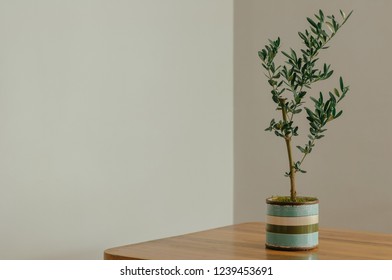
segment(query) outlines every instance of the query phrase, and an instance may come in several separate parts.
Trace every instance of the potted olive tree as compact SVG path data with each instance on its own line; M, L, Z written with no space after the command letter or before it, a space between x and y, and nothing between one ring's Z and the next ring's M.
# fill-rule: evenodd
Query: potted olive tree
M313 19L308 17L309 29L297 33L304 44L304 48L297 52L291 48L288 52L280 51L280 38L269 40L269 44L265 48L258 52L266 76L271 89L272 99L280 115L279 119L273 118L265 130L272 132L284 142L287 150L288 160L288 171L284 174L290 179L290 195L271 197L267 199L266 243L267 248L289 250L308 250L318 246L318 199L313 197L297 197L296 180L296 174L307 172L303 169L303 162L313 150L316 144L325 134L327 125L342 115L342 111L337 109L350 88L345 85L342 76L338 80L338 86L326 94L321 92L314 96L310 96L311 90L314 83L329 79L333 73L329 64L318 62L320 53L328 48L331 40L350 17L352 11L347 15L341 10L339 20L334 15L324 16L323 10L319 10ZM302 156L296 161L293 156L293 140L299 133L299 128L295 123L296 117L304 112L309 123L309 131L306 142L302 145L295 145ZM275 59L279 53L286 60L278 65ZM306 107L308 98L312 106Z

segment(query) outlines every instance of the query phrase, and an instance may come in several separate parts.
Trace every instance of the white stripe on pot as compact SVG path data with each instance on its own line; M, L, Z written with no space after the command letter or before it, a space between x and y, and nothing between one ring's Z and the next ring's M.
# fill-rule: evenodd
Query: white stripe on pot
M283 217L271 216L267 215L267 224L281 225L290 226L297 226L304 225L317 224L319 220L317 215L298 217Z

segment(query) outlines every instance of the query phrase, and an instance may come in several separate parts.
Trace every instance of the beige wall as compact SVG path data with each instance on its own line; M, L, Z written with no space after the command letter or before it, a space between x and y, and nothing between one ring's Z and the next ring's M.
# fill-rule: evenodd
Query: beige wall
M270 39L281 36L283 47L300 45L296 33L306 26L305 18L321 8L328 12L355 9L353 17L322 57L336 69L335 80L322 84L319 89L329 89L341 74L351 86L351 91L344 103L344 116L330 126L327 137L320 142L305 164L308 174L298 178L299 193L318 196L321 201L321 226L392 232L390 202L392 198L390 159L392 155L389 105L392 98L388 88L391 41L390 28L387 23L392 4L388 1L259 1L241 0L233 1L219 0L79 1L0 1L0 4L0 163L0 259L100 259L105 248L229 224L235 222L264 220L264 198L288 192L288 180L282 175L287 165L283 142L263 131L275 112L256 52ZM234 198L233 193L233 132L234 136ZM234 47L233 42L233 8L234 12Z
M321 61L329 62L335 70L332 81L319 85L315 90L328 90L335 85L338 78L341 74L352 88L342 106L344 113L340 119L330 125L325 137L317 145L303 166L309 173L298 178L299 194L320 197L321 225L325 227L336 227L363 230L392 232L392 209L390 205L392 200L392 147L392 115L390 111L392 96L390 87L392 58L390 51L392 47L392 35L389 22L392 1L304 1L267 1L247 0L234 2L235 42L234 52L235 156L235 186L234 221L264 220L264 198L273 195L289 194L289 180L282 175L287 168L287 162L284 143L273 135L263 131L273 117L280 116L274 110L268 85L263 75L257 53L266 43L268 38L280 36L283 49L300 46L297 33L306 27L306 17L312 15L321 8L326 13L338 13L340 8L346 11L355 10L352 18L333 41L330 48L321 57Z
M233 210L232 81L233 2L224 0L174 0L90 1L86 0L64 1L41 0L35 1L10 1L0 1L0 253L0 259L100 259L105 248L231 224Z

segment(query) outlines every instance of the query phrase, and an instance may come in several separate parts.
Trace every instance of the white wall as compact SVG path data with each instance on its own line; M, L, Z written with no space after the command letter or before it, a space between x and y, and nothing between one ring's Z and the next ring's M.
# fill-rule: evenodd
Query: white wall
M233 2L225 0L172 0L94 1L11 0L0 2L0 259L100 259L106 248L231 224L233 208L232 79Z
M321 8L328 12L355 9L353 17L335 40L324 57L351 86L351 91L344 104L344 116L331 126L325 139L317 147L306 163L308 174L299 178L299 193L318 196L321 201L321 226L392 232L390 203L392 199L390 158L392 134L388 129L391 118L388 105L392 102L389 87L392 39L387 22L392 4L388 1L336 1L279 0L275 1L237 0L213 0L54 1L0 0L0 259L100 259L105 248L231 224L240 222L264 219L264 198L288 192L288 181L282 175L287 166L284 145L263 130L274 113L267 85L256 53L268 39L280 35L284 48L297 39L297 32L306 26L305 18ZM235 174L233 194L233 90L234 94L234 138ZM233 64L233 8L234 12L234 69Z
M264 131L273 117L279 117L278 112L275 112L268 84L264 76L257 53L269 40L280 36L283 50L301 45L297 32L307 27L306 17L311 16L321 8L326 14L335 13L339 14L339 8L347 11L354 10L354 14L347 24L331 42L331 48L321 55L321 60L331 63L335 73L329 82L320 85L320 89L327 92L336 85L340 75L344 77L351 90L342 104L344 112L341 118L329 126L325 138L319 141L314 150L305 161L303 168L309 172L298 178L298 194L319 196L320 202L321 226L373 231L392 232L392 210L390 206L392 199L392 147L391 112L392 96L390 88L392 57L390 53L392 46L392 35L389 22L392 2L385 0L368 1L364 0L328 1L287 0L269 1L246 0L234 2L235 42L234 60L235 148L235 222L254 220L264 220L265 198L274 195L289 195L289 180L283 176L288 164L284 143L276 137ZM302 133L306 135L307 131L301 127Z

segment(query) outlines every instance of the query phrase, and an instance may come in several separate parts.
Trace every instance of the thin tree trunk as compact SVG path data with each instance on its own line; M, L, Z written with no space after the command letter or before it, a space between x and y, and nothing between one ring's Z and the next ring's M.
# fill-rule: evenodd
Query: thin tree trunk
M286 136L284 137L285 141L288 155L289 163L289 167L290 173L289 171L290 183L290 196L292 201L296 201L296 189L295 174L295 170L292 156L291 141L291 136ZM281 106L283 119L284 123L288 123L287 113L285 105L285 99L281 98L283 99L280 99Z

